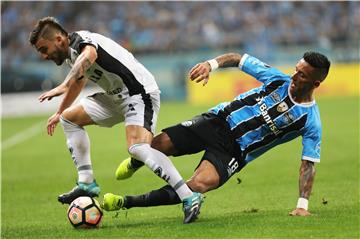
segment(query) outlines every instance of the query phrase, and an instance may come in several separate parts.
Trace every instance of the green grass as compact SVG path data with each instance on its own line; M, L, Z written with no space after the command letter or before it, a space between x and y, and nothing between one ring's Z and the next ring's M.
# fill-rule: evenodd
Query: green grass
M95 230L77 230L72 228L66 217L67 206L59 204L56 199L58 194L68 190L75 185L76 175L72 162L66 147L61 127L57 128L55 136L49 137L43 132L15 146L2 151L1 238L171 238L359 238L359 105L357 97L325 98L318 100L323 124L322 161L316 166L317 174L309 206L312 216L305 218L287 216L288 212L292 210L296 204L298 196L298 170L300 165L301 143L299 139L274 149L251 163L220 189L207 193L199 220L195 223L188 225L182 225L181 205L147 208L136 208L120 212L117 217L115 213L105 213L101 229ZM137 194L161 187L164 183L145 168L136 173L131 179L124 181L115 181L114 172L119 162L127 156L123 125L109 129L89 126L88 130L91 140L91 151L95 175L102 188L102 193L113 192L124 194ZM182 103L163 103L158 125L158 129L180 122L206 110L208 107L195 107ZM2 142L19 132L41 121L45 123L47 116L27 118L8 118L2 120ZM172 159L184 178L190 177L201 156L201 154ZM243 181L237 184L238 177ZM323 200L329 201L324 206Z

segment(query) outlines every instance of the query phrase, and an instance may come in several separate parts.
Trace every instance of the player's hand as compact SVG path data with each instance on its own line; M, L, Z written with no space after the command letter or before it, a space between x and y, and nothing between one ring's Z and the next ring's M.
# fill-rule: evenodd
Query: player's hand
M312 214L306 210L302 208L297 208L288 214L291 216L309 216Z
M196 83L203 81L203 86L205 86L208 82L209 78L209 74L211 70L210 64L207 62L203 62L196 65L190 70L189 75L190 80L193 81L195 80Z
M60 119L60 114L58 113L56 113L50 117L49 118L47 122L47 131L48 135L52 136L54 133L56 126Z
M56 87L57 88L55 88L40 95L38 98L39 101L42 102L47 99L48 101L52 99L54 97L61 95L65 92L65 89Z

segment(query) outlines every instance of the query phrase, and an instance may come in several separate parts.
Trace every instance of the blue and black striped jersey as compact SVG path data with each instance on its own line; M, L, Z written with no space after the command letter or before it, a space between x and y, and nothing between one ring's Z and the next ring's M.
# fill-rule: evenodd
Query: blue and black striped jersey
M231 102L225 102L218 105L211 109L210 112L225 118L242 152L246 155L245 159L248 163L275 146L289 141L301 135L303 144L302 159L320 163L321 125L319 110L315 101L305 104L296 103L291 97L289 90L291 81L291 77L266 64L254 57L244 54L239 65L241 70L259 80L264 85L239 95Z

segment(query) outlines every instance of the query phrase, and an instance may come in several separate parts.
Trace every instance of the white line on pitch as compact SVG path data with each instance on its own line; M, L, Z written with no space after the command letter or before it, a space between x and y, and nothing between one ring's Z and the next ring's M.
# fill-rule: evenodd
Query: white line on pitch
M37 123L26 129L14 135L2 142L2 150L4 150L12 147L18 144L31 138L41 132L41 131L44 126L44 122L42 121L38 123Z

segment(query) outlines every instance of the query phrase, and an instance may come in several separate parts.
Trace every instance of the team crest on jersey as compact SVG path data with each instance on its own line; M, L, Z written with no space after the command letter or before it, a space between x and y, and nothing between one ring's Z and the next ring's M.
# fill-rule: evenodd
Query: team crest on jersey
M286 102L280 102L282 103L278 104L277 109L277 111L281 113L286 111L287 109L288 111L288 104L287 106Z
M279 94L275 92L276 93L272 93L270 96L273 100L275 102L280 102L281 100L281 98Z
M193 123L193 121L189 120L187 121L185 121L180 124L185 127L190 127Z

